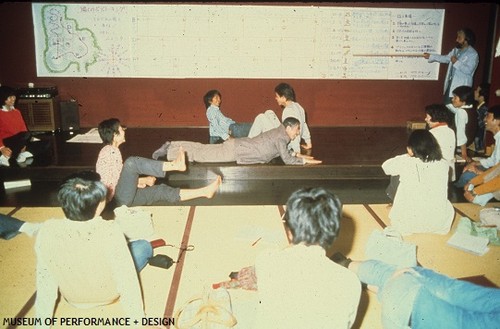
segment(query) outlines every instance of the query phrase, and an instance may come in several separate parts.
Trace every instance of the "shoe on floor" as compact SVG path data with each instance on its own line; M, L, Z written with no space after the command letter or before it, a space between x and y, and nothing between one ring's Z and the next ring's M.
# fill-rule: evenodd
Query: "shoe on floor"
M23 154L26 158L30 158L34 156L31 152L27 151L23 151L25 152L21 152L20 154Z
M4 166L8 167L10 166L9 162L9 158L8 158L3 155L1 155L0 158L0 166Z
M20 153L17 157L16 161L19 163L24 163L26 160L27 159L25 155L22 154L24 153Z
M336 263L347 268L352 261L350 258L348 258L341 253L339 252L337 252L331 256L330 259L331 260Z
M159 254L152 257L148 260L149 265L166 269L170 268L173 264L174 263L173 259L166 255Z

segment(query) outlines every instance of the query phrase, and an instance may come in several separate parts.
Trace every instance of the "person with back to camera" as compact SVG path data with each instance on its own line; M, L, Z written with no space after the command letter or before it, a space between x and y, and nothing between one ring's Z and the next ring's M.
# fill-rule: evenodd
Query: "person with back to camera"
M45 140L33 141L32 135L28 129L20 111L15 108L16 98L16 93L14 89L6 86L0 86L0 100L2 107L0 110L0 166L8 166L19 167L19 163L29 163L26 159L31 159L30 162L34 162L35 160L41 164L47 164L50 153L50 143Z
M53 318L58 292L72 305L79 308L87 308L110 304L119 299L127 318L140 320L145 316L140 285L131 255L125 237L118 224L113 221L103 220L99 215L106 205L107 188L99 181L75 177L64 182L59 189L58 198L66 218L62 220L51 219L43 223L37 234L35 245L37 260L36 273L37 291L35 305L37 318L42 319L41 323L37 328L49 327L43 319Z
M123 162L119 146L125 142L125 130L118 119L112 118L101 122L98 127L99 134L105 146L100 151L96 165L96 170L101 176L102 181L109 190L108 201L114 198L118 206L124 205L129 206L134 206L172 203L199 198L212 198L221 183L221 177L219 176L207 186L195 189L181 189L162 184L155 185L156 177L165 177L167 171L185 171L186 167L184 150L180 150L171 162L158 161L135 156L130 157Z
M287 147L291 140L300 135L300 123L298 119L290 117L284 120L282 124L278 127L263 133L253 138L249 137L230 139L221 144L205 144L189 141L167 141L158 149L152 155L153 159L157 159L161 157L165 157L169 160L173 159L179 154L180 150L185 150L188 156L188 160L192 162L207 163L218 163L235 162L239 164L252 164L267 163L280 156L285 164L290 165L321 164L321 161L309 156L298 153L291 152Z
M444 103L449 104L453 95L453 90L461 85L472 87L474 74L479 62L479 57L477 52L473 47L475 43L475 35L471 29L467 28L462 28L457 31L456 43L456 47L453 49L446 55L424 53L423 56L429 63L436 62L447 64L449 64L444 84L444 89L443 93L444 97Z
M258 296L257 314L253 328L272 328L276 329L301 328L351 328L356 318L361 291L361 285L356 275L332 261L326 256L326 252L339 236L342 217L342 204L333 192L322 187L302 188L293 192L287 201L284 219L286 230L290 245L282 249L265 251L257 255L255 264L230 274L231 280L212 285L216 289L220 287L257 290Z
M449 165L447 161L443 159L440 147L434 136L427 130L414 130L409 137L407 147L407 154L400 155L387 160L381 165L386 175L399 175L399 182L390 214L391 226L404 236L415 233L430 233L445 234L449 232L454 216L454 209L448 198L448 181Z
M217 90L209 90L204 96L204 102L206 109L206 115L209 122L209 144L215 144L222 143L231 137L236 138L247 137L251 124L247 123L237 123L233 120L227 117L221 112L220 107L222 100L222 94Z

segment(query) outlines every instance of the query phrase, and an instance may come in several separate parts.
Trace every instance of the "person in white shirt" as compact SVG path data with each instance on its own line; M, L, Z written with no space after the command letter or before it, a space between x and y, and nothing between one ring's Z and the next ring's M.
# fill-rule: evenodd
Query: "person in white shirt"
M91 180L76 176L64 182L59 189L58 199L67 218L47 220L39 229L35 244L35 249L37 257L36 274L37 291L35 305L37 318L42 319L40 328L48 327L44 319L52 318L59 294L75 307L84 308L110 304L119 300L127 317L129 317L132 325L135 320L140 321L145 316L140 283L126 239L117 222L103 220L99 215L105 206L107 190L103 183L97 180Z
M222 143L231 137L236 138L247 137L251 127L251 123L237 123L230 118L225 116L221 111L220 108L222 101L222 94L217 90L209 90L204 96L203 98L206 109L206 115L209 122L209 143L212 144Z
M283 109L282 114L282 123L289 117L296 118L299 122L301 127L301 133L288 144L288 149L293 151L296 155L301 153L301 147L306 150L310 150L312 146L311 134L307 123L305 110L300 104L296 102L295 90L288 83L280 83L275 88L275 99L278 105ZM256 116L249 133L248 137L254 137L262 133L278 127L280 122L274 111L268 110ZM305 144L300 144L303 139Z
M423 57L427 59L429 63L437 62L442 63L449 64L445 79L443 95L444 95L444 103L449 104L451 99L453 96L453 90L458 87L463 85L472 87L474 74L479 62L479 56L477 52L473 47L476 40L474 32L468 28L462 28L457 31L456 38L456 47L453 49L446 55L424 53Z
M399 176L399 184L389 216L393 228L403 235L407 235L415 233L430 233L445 234L449 232L454 215L454 209L448 198L448 181L449 165L447 161L443 159L440 147L435 137L427 130L415 130L409 136L406 154L400 155L387 160L382 164L382 168L387 175Z
M467 147L468 139L466 134L468 121L468 116L467 110L472 110L474 99L474 92L472 88L467 86L459 86L453 90L453 96L451 104L446 105L447 107L454 115L456 129L457 145L457 151L459 151L461 156L467 163L472 161L467 152Z
M500 105L495 105L488 109L485 119L485 129L493 134L495 143L494 149L490 157L471 162L464 167L461 177L455 182L455 186L462 188L475 176L482 173L500 162Z
M287 201L285 220L289 239L291 243L286 249L265 252L257 257L255 268L259 299L257 316L254 328L316 328L351 328L355 320L361 293L361 286L358 278L342 266L332 261L326 256L326 252L338 236L342 214L342 205L338 198L331 192L323 188L305 188L294 192Z
M443 158L448 162L450 168L449 175L449 180L454 182L456 178L455 167L455 158L456 138L455 133L452 128L449 127L453 125L453 119L451 118L451 114L443 104L432 104L425 107L425 111L426 115L425 120L430 131L436 139L441 149Z

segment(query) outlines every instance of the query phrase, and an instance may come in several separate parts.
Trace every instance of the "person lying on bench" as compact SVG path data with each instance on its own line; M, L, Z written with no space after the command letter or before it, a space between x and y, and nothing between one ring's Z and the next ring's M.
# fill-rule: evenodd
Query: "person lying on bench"
M263 133L253 138L240 138L230 139L221 144L204 144L196 142L186 141L168 141L153 153L152 158L156 160L162 157L166 157L169 162L176 159L181 148L187 152L188 160L203 163L216 163L235 162L239 164L252 164L267 163L277 157L281 157L284 163L288 165L320 164L322 161L314 159L313 157L300 154L288 150L287 145L295 138L300 135L300 123L296 118L290 117L285 119L281 125L273 129Z

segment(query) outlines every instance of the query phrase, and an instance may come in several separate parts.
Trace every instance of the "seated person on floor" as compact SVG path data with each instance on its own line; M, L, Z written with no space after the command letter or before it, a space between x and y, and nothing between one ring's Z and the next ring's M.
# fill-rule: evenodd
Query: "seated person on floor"
M472 283L451 278L431 270L420 267L397 269L396 266L373 260L358 262L345 258L339 262L357 274L361 282L367 284L369 289L375 291L381 306L381 316L383 328L439 329L444 328L480 329L487 328L497 328L500 322L500 293L500 289L480 286Z
M425 120L430 131L436 139L440 147L443 158L448 162L450 169L449 171L450 181L455 181L456 177L455 170L455 158L456 138L455 133L451 127L453 127L453 119L451 118L451 114L443 104L433 104L426 106L425 111L426 115Z
M289 149L296 153L301 153L301 147L300 143L303 138L306 144L301 146L307 150L312 149L311 135L306 120L306 113L302 106L296 102L295 91L288 83L280 83L275 88L275 99L280 107L283 109L282 114L282 121L289 117L293 117L300 121L301 134L292 140L288 145ZM254 137L262 133L277 127L281 124L273 110L267 110L256 117L249 132L248 137Z
M351 328L355 320L361 293L361 285L356 275L330 260L325 254L338 236L342 217L342 205L339 199L330 191L320 187L318 188L306 188L295 191L287 200L285 220L288 237L292 244L281 250L268 250L257 256L255 266L247 267L236 273L231 273L233 279L214 285L214 289L220 286L228 288L241 288L258 291L259 304L254 328L276 328Z
M456 136L457 142L457 150L459 149L460 154L463 159L467 162L471 162L470 158L467 154L467 143L468 141L466 132L467 130L468 119L468 115L467 110L472 109L474 100L473 96L474 94L472 88L468 86L459 86L453 90L453 97L450 104L446 105L451 112L454 113L455 117Z
M186 171L185 155L182 149L178 151L171 162L158 161L136 156L128 157L124 164L119 146L125 142L125 129L115 117L101 122L98 127L99 134L105 146L100 151L96 165L96 170L101 176L102 181L108 189L108 201L114 198L118 206L123 205L131 206L167 204L199 198L212 198L221 183L221 177L219 176L207 186L195 189L186 189L176 188L163 184L155 185L156 177L165 177L167 171Z
M250 129L249 133L247 137L252 138L257 136L264 132L271 130L280 126L281 122L274 111L269 109L262 113L258 114L255 118Z
M15 108L16 96L15 90L9 87L4 86L0 86L0 101L2 105L0 112L0 166L13 166L17 167L19 163L28 163L26 160L34 157L41 164L46 164L50 155L50 143L44 140L32 141L32 136L27 127L20 111ZM32 158L29 162L33 162Z
M118 298L126 315L133 323L134 319L140 320L145 316L140 285L134 263L124 235L117 223L102 219L99 215L106 205L107 188L100 181L74 177L64 182L59 189L58 198L66 218L61 220L52 219L43 223L37 234L35 245L37 260L36 273L37 291L35 305L37 317L42 319L40 328L46 327L44 319L53 317L59 292L74 307L87 308L115 303Z
M42 223L35 223L25 222L17 218L8 215L0 214L0 238L5 240L9 240L21 233L24 233L31 237L37 232L41 224Z
M227 117L221 112L220 107L222 101L221 93L217 90L209 90L204 97L204 102L206 109L206 115L209 122L209 144L216 144L221 143L231 137L238 138L247 137L251 124L247 123L237 123L233 120Z
M496 105L489 108L485 120L485 129L493 134L495 142L495 147L490 157L471 162L464 167L463 172L460 178L455 182L455 186L461 188L465 186L472 178L490 168L494 166L500 162L500 105Z
M454 216L454 209L448 198L448 179L449 165L447 161L442 158L441 150L437 141L428 130L414 130L409 137L407 147L407 154L400 155L387 160L381 165L386 175L399 176L399 181L397 185L393 204L389 214L392 226L403 235L415 233L430 233L445 234L449 232Z
M0 214L0 238L6 240L12 239L20 233L24 233L31 237L35 235L43 224L43 222L27 222L11 216ZM137 271L140 272L153 257L153 249L164 245L167 243L162 239L160 239L149 241L142 239L133 239L128 244ZM71 175L64 179L64 183L71 179L81 179L90 182L99 182L100 178L99 174L89 171L83 171ZM125 236L136 236L138 232L127 231L124 227L120 226L122 231ZM160 260L165 256L161 255L157 255L158 257L154 256L156 261ZM101 212L99 211L96 216L100 216ZM120 213L126 214L125 210Z
M267 163L279 156L285 164L293 165L316 164L322 163L320 160L316 160L312 157L289 151L287 147L291 140L300 135L300 122L295 118L290 117L284 120L282 125L278 127L263 133L253 138L248 138L250 137L230 139L221 144L205 144L188 141L168 141L152 154L153 159L157 159L165 156L169 161L175 159L181 150L187 151L188 160L203 163L215 163L236 162L239 164L250 164Z
M289 143L288 148L298 153L302 152L300 143L302 139L307 143L301 146L305 149L311 149L312 147L311 134L306 119L306 114L304 108L297 102L294 89L288 83L280 83L275 88L275 98L279 106L283 108L282 115L282 120L289 117L293 117L299 120L301 128L301 134Z
M468 201L481 206L484 206L493 198L500 201L500 163L472 178L464 187L464 196Z

